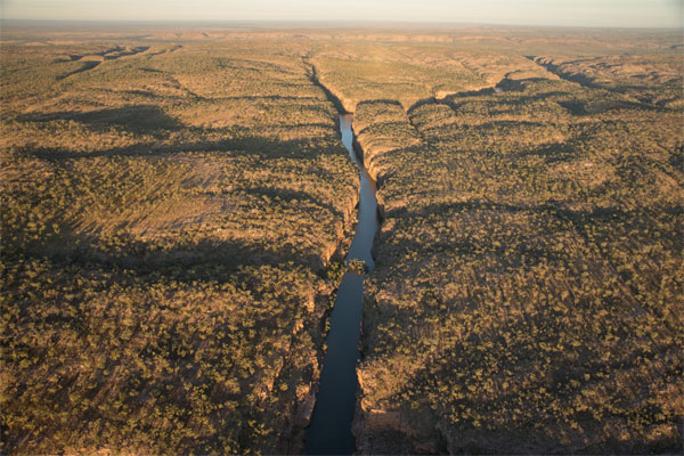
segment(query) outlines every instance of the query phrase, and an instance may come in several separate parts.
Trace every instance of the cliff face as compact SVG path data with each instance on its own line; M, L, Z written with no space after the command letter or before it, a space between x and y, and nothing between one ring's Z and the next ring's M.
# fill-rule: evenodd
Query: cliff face
M362 454L398 454L437 453L445 451L445 442L437 429L435 418L429 409L413 410L385 400L390 391L397 391L408 374L400 365L384 367L382 371L369 370L365 360L357 369L360 391L354 429L358 452ZM394 154L411 153L420 147L421 141L399 102L383 101L358 102L353 126L358 150L369 173L378 184L377 198L380 215L383 220L375 249L380 274L389 259L380 253L382 239L393 229L394 221L386 218L387 206L385 182L395 171L390 156ZM364 313L362 352L364 356L375 351L377 342L375 328L382 325L386 316L376 310L378 296L384 293L376 287L377 272L371 275L371 281L367 291ZM390 210L399 202L390 198Z
M423 34L324 31L146 33L3 31L0 133L1 312L0 453L201 453L236 454L301 452L301 432L311 414L324 344L324 326L354 218L358 192L357 172L339 141L335 120L341 111L355 112L354 129L364 164L379 185L378 200L383 223L375 244L376 269L364 279L363 359L357 369L361 389L354 426L359 451L367 453L673 453L681 450L684 358L681 231L684 225L681 37L679 33L495 30L451 31L429 39Z
M682 258L674 228L679 222L681 188L672 185L671 176L682 177L675 156L684 138L677 128L681 112L633 103L634 93L584 86L556 78L521 72L508 75L498 87L423 101L406 112L399 102L388 100L363 101L356 104L354 127L366 166L381 184L378 193L384 219L376 244L376 268L367 280L367 299L364 311L363 359L358 371L361 390L354 429L360 453L481 452L535 453L600 452L632 453L676 451L681 445L680 421L682 392L678 380L682 341L666 315L682 314L679 285L673 282ZM661 141L666 152L653 154Z
M299 452L302 430L311 414L323 350L325 322L347 241L353 228L359 177L339 139L335 121L338 112L297 61L302 47L294 40L273 45L257 37L224 37L221 42L194 41L172 46L156 43L143 53L141 43L116 35L125 46L115 53L96 38L62 42L46 33L44 44L24 46L22 39L3 47L2 97L0 194L2 201L2 344L10 353L2 372L0 407L3 413L0 453L90 453L101 449L142 454L209 453L230 454ZM81 66L101 54L97 67Z

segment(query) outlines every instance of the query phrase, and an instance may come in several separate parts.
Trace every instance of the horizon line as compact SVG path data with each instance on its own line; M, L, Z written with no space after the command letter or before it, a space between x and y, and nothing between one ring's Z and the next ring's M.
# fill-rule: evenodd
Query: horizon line
M179 19L77 19L41 19L2 17L0 23L9 24L16 23L53 24L113 25L178 25L182 24L193 25L252 25L269 24L288 25L343 24L348 26L353 25L403 25L426 26L434 25L445 26L482 26L486 27L503 26L517 28L544 28L567 29L596 29L631 30L684 31L684 26L661 26L597 25L538 24L526 24L503 22L448 21L416 20L411 21L401 20L372 20L356 19L352 20L338 19L327 20L319 19L200 19L193 20Z

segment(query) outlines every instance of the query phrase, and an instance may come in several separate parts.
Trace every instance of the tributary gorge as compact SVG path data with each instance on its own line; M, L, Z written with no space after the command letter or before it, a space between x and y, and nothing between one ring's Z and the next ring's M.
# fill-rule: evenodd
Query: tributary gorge
M3 25L0 50L0 202L0 454L350 454L680 454L684 429L684 298L682 243L684 222L684 160L682 38L680 31L536 29L470 26L416 29L362 28L210 27L51 29Z

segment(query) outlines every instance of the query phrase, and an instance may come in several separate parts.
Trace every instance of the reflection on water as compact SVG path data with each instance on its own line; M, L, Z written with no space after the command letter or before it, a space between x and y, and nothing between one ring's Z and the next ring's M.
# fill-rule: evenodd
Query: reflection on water
M374 268L374 263L371 252L375 235L378 227L376 193L375 183L370 177L363 164L355 152L353 146L352 115L347 114L340 116L340 129L342 137L342 141L359 170L360 180L360 192L358 222L355 235L347 259L359 259L365 261L370 270Z
M356 369L359 355L358 346L363 305L363 277L353 272L346 272L338 290L335 305L330 317L331 328L326 340L328 347L324 361L316 404L309 429L306 436L306 454L351 454L355 447L351 426L356 404L356 395L358 388ZM340 120L340 130L343 143L359 170L360 178L360 191L357 229L346 261L354 259L363 260L371 271L374 265L371 251L374 237L378 227L376 193L375 184L354 151L353 144L352 115L341 115Z

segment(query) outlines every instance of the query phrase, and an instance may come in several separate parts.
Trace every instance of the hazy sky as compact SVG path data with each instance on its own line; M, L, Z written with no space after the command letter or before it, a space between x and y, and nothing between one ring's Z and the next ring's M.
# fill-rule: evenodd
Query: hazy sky
M0 0L0 14L6 19L133 20L204 20L219 21L242 20L337 20L497 23L516 24L639 27L682 27L684 20L684 0Z

